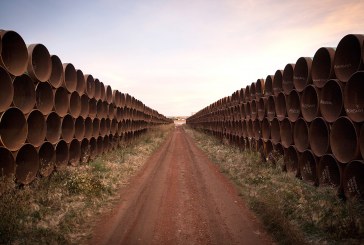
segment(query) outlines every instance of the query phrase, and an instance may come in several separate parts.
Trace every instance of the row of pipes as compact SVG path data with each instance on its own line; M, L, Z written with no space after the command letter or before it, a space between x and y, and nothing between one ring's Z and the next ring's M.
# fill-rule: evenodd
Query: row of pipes
M69 164L76 165L81 161L86 162L99 155L121 146L122 141L128 141L147 131L147 129L156 125L171 123L172 121L128 94L122 93L101 82L89 74L85 74L70 63L62 63L58 56L50 54L45 46L41 44L26 45L22 37L14 31L0 30L0 176L3 181L10 178L21 184L29 184L35 179L37 175L48 176L56 169L62 169Z
M364 198L364 75L364 50L363 45L364 35L358 34L350 34L343 37L336 48L328 47L323 47L317 50L313 57L301 57L294 63L287 64L283 70L277 70L274 75L270 75L234 92L231 96L225 97L213 103L187 119L187 123L195 128L201 129L222 139L226 138L232 143L237 145L242 149L249 148L260 152L265 160L270 159L274 161L279 155L283 155L285 170L293 173L298 177L317 186L331 185L337 187L339 194L344 195L348 198Z

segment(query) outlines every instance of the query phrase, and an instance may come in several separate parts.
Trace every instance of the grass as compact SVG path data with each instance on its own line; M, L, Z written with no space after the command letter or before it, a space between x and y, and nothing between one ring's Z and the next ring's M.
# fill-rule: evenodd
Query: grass
M364 204L356 200L343 201L337 196L337 192L334 188L326 187L317 188L296 178L290 173L282 172L283 159L279 159L275 165L269 162L263 163L259 154L248 150L242 152L236 147L230 145L200 131L185 127L186 132L193 137L199 146L210 158L214 163L218 164L222 172L232 180L237 186L241 196L262 221L266 228L280 244L363 244L364 238Z
M149 129L147 133L112 152L103 155L86 164L82 164L76 167L69 166L63 171L53 172L49 178L38 178L27 186L19 186L15 188L9 183L5 193L0 196L0 244L79 244L86 243L99 216L111 208L113 204L119 200L118 190L123 186L127 185L131 177L142 167L146 160L165 139L173 126L169 125Z

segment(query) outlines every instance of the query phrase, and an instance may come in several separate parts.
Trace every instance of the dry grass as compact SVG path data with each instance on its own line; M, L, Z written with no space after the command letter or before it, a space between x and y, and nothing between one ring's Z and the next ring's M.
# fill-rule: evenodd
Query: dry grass
M130 179L143 165L146 160L165 139L174 125L169 125L150 129L147 133L118 149L103 155L88 163L75 167L68 166L66 170L54 173L48 178L37 178L31 185L22 187L12 188L0 197L0 244L84 244L90 236L97 217L118 201L118 191L122 186L127 185Z
M221 171L236 183L243 198L262 221L266 227L280 244L304 244L308 243L319 244L363 244L364 234L364 205L356 200L344 202L337 197L337 192L332 188L317 188L298 179L288 173L282 172L282 159L275 165L269 163L262 163L258 154L250 151L241 152L238 148L225 144L214 137L186 127L186 131L196 140L198 146L209 156L212 161L220 166Z

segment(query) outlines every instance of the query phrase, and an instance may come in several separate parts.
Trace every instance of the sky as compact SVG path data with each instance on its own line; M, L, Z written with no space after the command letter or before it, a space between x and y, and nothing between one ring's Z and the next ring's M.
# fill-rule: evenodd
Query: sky
M259 79L272 75L279 69L283 70L286 64L295 62L301 57L312 57L320 47L336 47L341 38L350 33L364 33L364 0L298 0L129 0L7 0L0 0L0 29L13 30L19 33L27 44L38 43L44 44L51 54L56 54L63 63L71 63L77 68L119 91L130 94L148 106L167 116L189 116L212 103Z

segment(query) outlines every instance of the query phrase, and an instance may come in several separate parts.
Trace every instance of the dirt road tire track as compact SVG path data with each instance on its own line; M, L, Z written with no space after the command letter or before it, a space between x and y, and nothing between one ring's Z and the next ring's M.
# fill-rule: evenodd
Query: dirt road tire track
M255 217L246 207L235 188L220 172L218 167L209 161L206 155L194 144L193 140L185 133L181 127L177 127L162 146L150 157L141 171L133 179L128 187L122 189L120 194L122 200L107 216L103 217L95 231L95 235L89 244L273 244L272 239L266 233Z

